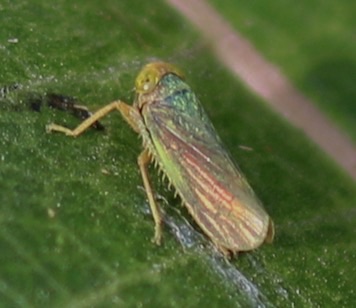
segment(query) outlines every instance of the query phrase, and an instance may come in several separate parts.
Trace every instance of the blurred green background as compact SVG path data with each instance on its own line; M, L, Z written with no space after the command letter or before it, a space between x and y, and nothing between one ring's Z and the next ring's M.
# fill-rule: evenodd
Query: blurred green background
M200 34L184 19L163 1L144 2L140 1L58 1L54 4L37 0L29 2L19 0L0 3L0 52L1 60L0 85L21 84L21 89L1 98L0 124L0 307L163 307L330 306L347 307L356 301L354 288L356 249L356 190L354 182L300 131L292 127L221 66ZM91 130L76 140L57 134L46 135L45 125L53 121L73 127L79 122L66 113L45 109L39 113L31 111L25 106L29 96L53 92L77 97L92 110L118 98L132 103L134 79L141 66L156 57L174 63L185 71L189 83L198 95L225 144L275 221L276 241L250 253L241 254L230 262L225 261L203 235L154 169L150 169L159 202L167 213L162 247L151 244L154 226L136 162L142 142L115 112L103 120L106 132ZM354 20L350 17L354 4L316 1L293 3L282 1L266 4L262 0L236 6L233 1L214 1L219 11L269 59L279 66L291 81L354 139L356 135L354 106L355 92L351 79L355 72Z
M337 2L330 0L321 1L317 0L293 2L286 0L279 0L271 2L263 1L250 1L243 4L233 0L212 0L210 1L237 30L248 38L263 54L267 59L278 65L281 70L301 91L315 102L318 107L326 113L329 118L333 120L355 141L356 137L356 89L353 85L356 71L356 46L355 37L356 21L355 17L356 3L349 1Z

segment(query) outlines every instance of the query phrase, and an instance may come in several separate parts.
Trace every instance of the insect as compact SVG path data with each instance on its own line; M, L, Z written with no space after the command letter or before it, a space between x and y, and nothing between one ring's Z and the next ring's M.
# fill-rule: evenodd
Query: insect
M15 83L7 86L4 86L0 88L0 99L5 98L6 98L6 97L9 93L14 91L22 87L19 84Z
M73 116L82 120L89 118L92 114L85 106L81 105L79 101L73 97L60 94L52 93L51 92L43 94L31 92L25 92L26 94L20 102L20 104L11 104L11 106L5 106L17 111L22 109L23 105L30 108L31 111L40 112L43 106L65 111L70 112ZM15 91L22 89L22 84L15 83L10 85L1 87L0 90L0 99L6 99L8 94ZM104 130L104 126L99 122L93 122L92 127L98 130Z
M248 251L256 248L264 242L272 242L274 234L274 228L273 223L244 177L230 157L211 123L196 96L184 79L183 75L178 68L168 63L160 62L153 62L144 66L136 78L135 85L136 97L132 106L119 100L106 105L83 122L73 130L54 124L47 125L47 131L61 132L69 136L76 137L82 133L94 123L112 111L117 110L134 130L141 135L143 142L143 150L138 157L138 162L155 225L154 242L160 245L162 236L162 213L155 200L147 169L149 162L155 161L173 186L197 224L224 255L234 254L240 251Z

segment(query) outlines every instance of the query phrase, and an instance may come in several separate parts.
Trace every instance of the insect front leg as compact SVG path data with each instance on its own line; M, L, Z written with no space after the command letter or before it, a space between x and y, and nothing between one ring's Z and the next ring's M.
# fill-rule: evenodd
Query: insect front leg
M90 117L92 114L86 106L80 105L78 100L73 97L68 96L54 93L47 93L42 100L34 100L30 105L32 109L36 111L40 111L41 104L45 102L48 107L71 113L74 116L82 121ZM99 130L103 130L104 126L99 122L94 122L92 127Z
M46 126L47 133L54 131L63 133L69 136L76 137L81 134L95 123L105 116L111 112L115 110L119 111L123 117L136 132L139 132L138 124L136 119L138 118L137 114L137 110L131 106L123 102L119 101L115 101L100 109L82 122L82 123L73 130L53 123Z
M144 187L146 191L149 203L154 220L155 224L155 234L153 240L153 242L159 245L161 244L162 232L162 215L161 211L154 198L153 192L149 178L147 168L147 166L150 162L150 154L146 148L138 157L138 163L141 173L143 179Z

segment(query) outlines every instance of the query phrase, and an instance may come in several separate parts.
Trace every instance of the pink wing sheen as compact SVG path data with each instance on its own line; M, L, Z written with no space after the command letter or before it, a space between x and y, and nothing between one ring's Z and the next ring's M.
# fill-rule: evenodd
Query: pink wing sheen
M181 115L179 120L172 121L172 116L163 108L152 109L146 119L149 123L149 133L159 160L163 162L163 169L183 200L194 219L203 230L218 246L233 251L250 250L259 246L264 240L266 236L269 222L269 217L261 205L243 176L238 170L223 147L210 122L209 123L197 121L193 122L189 116Z
M192 215L198 218L197 220L204 231L215 241L221 246L233 251L245 250L249 250L258 246L263 242L266 235L268 224L268 217L264 211L259 205L256 207L257 200L244 192L244 187L240 185L240 181L235 181L231 178L225 179L234 185L229 185L214 175L209 168L209 165L199 165L199 158L192 156L188 152L182 161L184 168L194 184L190 186L197 196L198 204L190 204L186 201L188 207L192 208Z

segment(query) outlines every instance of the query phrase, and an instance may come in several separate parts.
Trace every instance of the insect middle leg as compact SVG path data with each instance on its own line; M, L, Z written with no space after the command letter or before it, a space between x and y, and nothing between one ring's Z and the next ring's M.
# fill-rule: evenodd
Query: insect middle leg
M138 157L138 163L141 173L144 185L145 191L146 191L149 203L154 220L155 224L155 232L153 242L159 245L161 244L162 232L162 215L161 211L154 198L153 192L149 178L147 168L147 166L150 162L150 154L146 148Z

